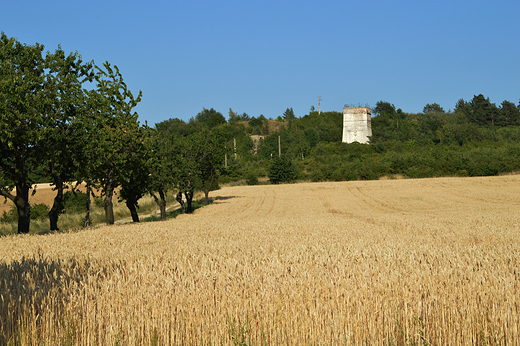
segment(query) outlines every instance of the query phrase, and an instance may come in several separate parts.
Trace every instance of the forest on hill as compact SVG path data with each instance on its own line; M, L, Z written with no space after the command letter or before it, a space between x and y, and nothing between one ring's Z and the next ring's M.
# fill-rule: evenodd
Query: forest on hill
M372 110L372 134L369 144L341 143L343 116L342 112L317 112L313 110L301 117L296 117L290 107L276 120L237 114L230 109L227 122L220 112L205 109L206 117L198 116L186 123L178 119L172 119L156 124L157 131L175 136L207 128L222 133L226 140L227 166L220 170L219 182L227 182L244 179L251 184L257 183L259 177L268 176L272 182L287 182L300 180L321 181L334 181L401 177L418 178L452 176L488 176L520 171L520 106L505 100L499 107L481 94L468 101L459 99L453 111L446 111L436 103L425 105L422 113L414 114L406 113L389 102L379 101ZM250 135L263 135L262 139L255 145Z

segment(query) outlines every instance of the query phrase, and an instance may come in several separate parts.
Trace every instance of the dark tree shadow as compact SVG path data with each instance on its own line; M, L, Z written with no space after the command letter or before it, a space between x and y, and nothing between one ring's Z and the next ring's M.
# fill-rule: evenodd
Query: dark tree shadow
M217 197L212 198L212 202L215 203L224 203L221 201L224 201L235 198L239 198L242 196L224 196L226 197L221 196L217 196Z

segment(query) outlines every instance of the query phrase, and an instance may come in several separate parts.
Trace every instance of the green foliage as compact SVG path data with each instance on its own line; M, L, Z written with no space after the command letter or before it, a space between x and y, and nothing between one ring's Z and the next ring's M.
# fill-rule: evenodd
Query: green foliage
M17 208L13 205L9 210L8 212L4 211L2 217L0 218L0 222L7 223L12 223L17 221L18 219L18 217Z
M135 155L142 152L142 130L139 125L137 113L131 111L140 102L142 95L141 90L136 98L127 87L117 66L112 66L106 61L102 68L96 65L96 88L88 93L88 106L91 111L88 115L78 121L78 127L88 136L80 135L81 140L84 144L83 151L86 155L85 161L79 170L85 178L101 187L106 216L106 224L114 224L113 204L112 199L114 191L119 185L129 185L128 169L136 167ZM126 189L142 195L142 185L136 184L131 188ZM128 195L123 196L127 199Z
M30 222L29 187L35 182L30 180L29 172L41 164L44 157L41 153L39 144L45 137L46 128L53 119L42 112L50 102L47 96L45 85L45 60L42 54L44 47L37 43L33 46L21 44L14 38L9 38L2 32L0 36L0 158L0 195L11 200L19 210L18 233L28 233ZM16 186L16 196L11 193Z
M250 120L250 116L247 113L239 114L235 112L230 108L229 110L228 117L229 118L228 120L229 124L234 124L240 121L248 121Z
M436 103L432 103L434 104L426 104L424 108L423 107L423 112L424 114L429 113L445 113L444 109L438 104Z
M247 174L246 181L247 185L258 185L259 183L259 181L257 175L253 172L251 172Z
M242 173L243 167L241 163L237 160L235 160L233 156L228 154L229 160L228 158L228 163L227 167L223 167L221 170L219 178L220 182L225 183L238 180L242 178Z
M185 137L191 135L199 130L195 123L186 123L182 120L177 118L172 118L155 124L155 128L157 131L165 136L178 137Z
M274 184L291 182L295 181L297 177L297 173L292 164L290 160L284 156L282 156L277 158L273 159L269 169L268 175L270 182Z
M200 124L204 127L210 129L211 129L219 125L226 123L225 117L219 112L212 108L208 110L208 109L203 108L203 110L196 115L195 120L196 122Z
M286 109L283 114L283 119L288 120L294 120L296 118L293 110L292 107Z
M63 198L63 212L68 214L73 213L81 213L85 211L86 201L86 193L79 191L65 191ZM94 197L94 204L98 207L102 207L103 202L101 198L97 197Z
M254 127L252 128L258 127L262 127L264 122L263 121L262 119L253 117L248 121L249 126Z
M48 218L48 214L50 209L49 206L43 203L39 203L32 206L31 211L31 219L35 220L40 219L46 219Z
M31 220L44 220L48 218L48 214L50 209L49 206L43 203L39 203L32 206L31 208L31 212L30 216ZM8 212L4 211L2 217L0 218L0 222L8 223L12 223L17 222L18 218L18 213L17 208L13 205Z
M390 102L382 101L383 100L376 102L376 108L375 106L372 110L372 115L375 116L385 114L392 117L396 112L395 106L394 105L389 103Z
M458 101L455 108L455 112L463 121L480 126L495 126L499 127L512 126L517 126L520 122L520 109L513 104L513 103L506 100L502 102L501 106L497 108L496 104L490 102L489 98L486 98L481 94L474 96L470 102L467 102L462 99Z

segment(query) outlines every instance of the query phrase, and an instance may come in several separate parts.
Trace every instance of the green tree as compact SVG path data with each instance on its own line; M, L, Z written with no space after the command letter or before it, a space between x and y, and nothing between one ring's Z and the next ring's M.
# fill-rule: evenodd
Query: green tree
M229 124L233 124L241 120L239 114L231 110L233 109L229 108L228 117L228 122Z
M72 53L66 56L63 50L59 47L54 53L47 52L45 66L47 71L44 87L48 102L45 108L45 112L52 120L45 129L45 137L40 143L40 148L43 156L47 158L48 173L52 178L55 190L57 191L52 207L49 212L50 230L58 230L58 219L63 206L64 183L72 181L74 175L72 157L72 152L75 145L75 138L71 124L74 119L82 117L85 111L85 96L82 89L83 83L92 78L92 63L83 64L80 56L76 53Z
M93 192L94 188L99 188L99 186L93 172L100 172L96 169L102 153L99 149L98 143L99 143L101 134L98 128L102 126L102 121L99 116L98 112L94 110L94 106L86 92L84 106L85 111L81 117L76 117L71 123L70 129L72 133L70 137L74 139L72 143L71 154L71 158L73 165L74 176L77 183L74 189L78 187L82 181L86 183L85 202L85 209L84 228L90 225L90 217L91 197L94 196Z
M271 183L276 184L287 182L291 182L296 180L296 172L290 160L284 156L274 158L269 169L268 174L269 179Z
M430 104L426 104L423 109L423 113L425 114L430 113L445 113L444 109L438 104L437 103L434 103Z
M166 129L159 129L151 131L150 140L150 148L148 154L150 157L149 169L150 173L149 182L149 191L152 196L159 207L162 221L166 219L166 193L176 187L179 169L179 165L182 161L180 160L181 150L178 144L184 137L178 134L174 134ZM179 201L184 210L182 195Z
M240 115L239 116L239 120L242 121L248 121L250 120L250 116L246 113L244 112Z
M193 137L193 140L195 156L195 160L196 172L200 180L204 194L205 202L207 205L209 202L209 193L215 185L219 174L224 165L224 159L225 149L223 145L224 138L214 131L204 131Z
M255 127L262 127L263 125L263 120L260 118L255 118L254 116L249 120L248 125L254 128Z
M305 135L305 132L301 130L290 132L287 145L287 153L288 157L293 158L297 158L303 160L308 154L310 150L310 145Z
M127 148L125 160L123 162L123 166L119 168L120 177L119 181L121 186L120 190L119 201L124 201L130 212L133 222L139 222L137 209L139 208L138 202L149 190L150 168L150 147L148 135L149 128L137 127L131 128L129 127L125 136Z
M520 108L516 107L514 103L504 100L501 105L500 110L500 121L496 124L499 126L516 126L520 124Z
M197 153L197 141L190 137L188 137L176 142L175 151L175 155L172 157L174 166L173 177L174 184L178 191L177 200L182 200L182 194L184 194L186 201L186 206L182 205L184 211L189 214L193 212L192 203L196 184L198 180Z
M93 154L92 161L84 164L89 165L90 175L93 181L101 186L106 219L106 224L114 224L113 200L114 190L121 184L122 172L127 166L131 149L131 145L135 140L134 136L139 127L138 114L131 111L141 100L142 92L135 98L124 82L121 74L117 66L111 67L110 63L104 62L104 70L96 65L96 89L89 92L88 99L90 110L90 116L85 118L92 136L89 140L94 141L89 148Z
M196 115L195 120L196 122L200 124L204 127L210 129L211 129L216 126L226 123L225 117L219 112L212 108L208 110L208 109L203 108L203 110Z
M249 115L246 113L239 114L236 112L232 111L232 110L230 107L228 114L228 123L230 124L234 124L241 121L248 121L251 119Z
M475 96L469 104L471 108L468 120L472 123L479 125L492 124L493 126L498 114L498 110L495 104L492 104L489 99L490 98L486 98L481 94Z
M286 120L292 120L296 118L292 107L286 109L283 114L283 119Z
M0 36L0 101L0 155L0 195L11 200L17 208L18 218L18 233L28 233L30 226L30 215L29 190L33 182L28 174L36 165L41 164L42 158L37 149L40 141L44 139L44 130L48 125L50 119L43 111L48 102L44 91L45 73L45 65L42 53L44 46L37 43L33 46L21 44L14 38L9 38L2 32ZM16 195L11 192L16 188Z
M409 139L411 136L411 126L409 117L400 108L396 110L394 105L383 101L379 101L373 111L377 115L372 118L372 131L371 142L373 143L391 141L401 141Z
M155 129L161 133L161 135L178 136L184 137L196 132L198 132L198 128L195 126L186 124L183 120L176 118L172 118L155 124Z
M396 112L396 110L394 105L388 102L384 101L381 100L376 103L376 108L375 106L372 110L372 116L376 116L380 115L384 113L390 116L391 118Z

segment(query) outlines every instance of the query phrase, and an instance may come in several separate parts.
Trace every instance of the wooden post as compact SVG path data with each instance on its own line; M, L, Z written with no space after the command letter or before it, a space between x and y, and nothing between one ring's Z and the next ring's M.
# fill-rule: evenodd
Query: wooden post
M278 137L279 154L279 157L281 157L281 149L280 138L280 134Z

